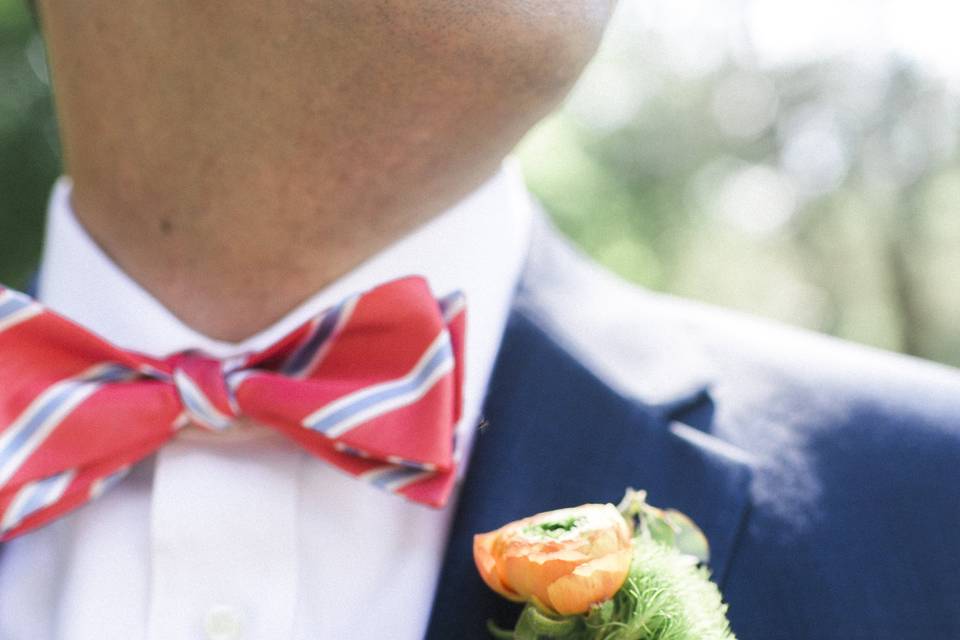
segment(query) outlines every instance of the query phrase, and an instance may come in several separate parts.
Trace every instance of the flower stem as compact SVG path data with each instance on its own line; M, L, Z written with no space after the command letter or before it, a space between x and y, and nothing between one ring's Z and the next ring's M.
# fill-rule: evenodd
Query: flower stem
M577 617L554 618L543 613L533 605L528 605L522 613L514 633L514 640L539 640L543 637L554 639L565 638L577 630Z

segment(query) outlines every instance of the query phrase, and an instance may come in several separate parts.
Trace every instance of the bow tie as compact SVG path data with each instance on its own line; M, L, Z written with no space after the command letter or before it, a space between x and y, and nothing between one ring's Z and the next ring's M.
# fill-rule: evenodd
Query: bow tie
M27 532L93 499L189 424L215 432L233 428L240 417L279 432L319 458L352 475L414 501L438 507L445 505L455 480L454 429L460 414L466 309L460 292L437 301L422 278L409 276L352 297L320 314L261 352L220 360L194 350L159 359L116 347L20 293L0 287L0 542Z

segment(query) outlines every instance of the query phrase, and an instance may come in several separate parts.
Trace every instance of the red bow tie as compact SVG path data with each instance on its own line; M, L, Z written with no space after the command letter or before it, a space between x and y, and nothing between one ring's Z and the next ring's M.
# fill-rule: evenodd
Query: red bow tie
M329 309L264 351L222 361L197 352L183 352L162 360L117 348L20 293L0 288L0 542L44 524L91 499L190 424L214 431L228 429L240 416L280 432L316 456L357 477L415 501L439 507L444 505L455 482L454 431L460 412L466 314L463 296L459 292L437 302L422 277L410 277L380 286Z

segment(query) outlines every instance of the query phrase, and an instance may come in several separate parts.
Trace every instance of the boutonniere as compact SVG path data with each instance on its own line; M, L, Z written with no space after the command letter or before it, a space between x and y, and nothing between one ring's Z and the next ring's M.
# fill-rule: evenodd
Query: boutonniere
M591 504L543 513L512 522L495 531L474 536L474 557L481 577L494 591L513 601L526 603L514 630L504 630L489 621L488 626L493 638L518 640L734 640L726 615L727 608L705 565L709 555L706 538L690 518L675 510L661 510L646 503L646 493L629 489L619 506Z

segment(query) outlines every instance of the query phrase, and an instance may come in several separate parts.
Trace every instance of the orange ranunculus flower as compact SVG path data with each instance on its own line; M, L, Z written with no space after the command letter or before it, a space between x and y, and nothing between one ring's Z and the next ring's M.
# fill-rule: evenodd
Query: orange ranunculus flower
M481 576L488 586L507 598L519 602L530 601L545 612L569 615L584 613L593 605L609 599L619 590L627 577L632 557L631 531L622 515L613 505L588 504L582 506L543 513L508 524L495 531L474 536L474 558Z

